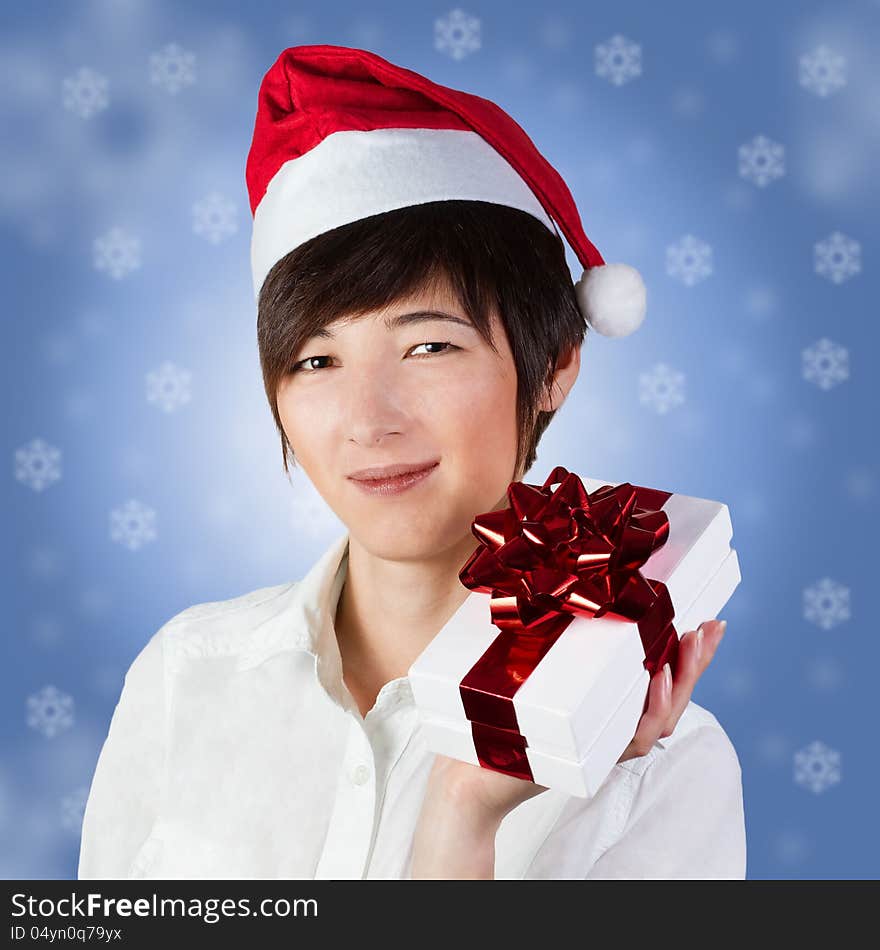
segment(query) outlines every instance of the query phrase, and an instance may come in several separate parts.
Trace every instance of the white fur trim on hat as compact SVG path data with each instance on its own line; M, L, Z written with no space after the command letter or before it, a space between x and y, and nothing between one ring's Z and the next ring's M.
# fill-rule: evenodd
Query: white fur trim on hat
M530 213L558 235L555 224L525 181L501 154L473 130L390 128L367 131L336 131L300 157L285 162L271 180L255 212L251 245L251 260L255 300L272 266L290 251L319 234L366 217L412 205L448 199L480 200L505 205Z
M633 267L624 263L606 263L585 270L575 285L575 291L580 309L590 327L600 334L611 337L622 337L634 332L642 323L646 314L647 292L641 274Z

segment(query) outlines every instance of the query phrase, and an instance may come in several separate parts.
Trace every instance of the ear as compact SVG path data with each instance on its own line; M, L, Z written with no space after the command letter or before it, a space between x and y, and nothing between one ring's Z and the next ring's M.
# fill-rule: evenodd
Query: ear
M540 409L547 412L557 410L563 403L577 378L580 368L580 346L574 345L566 352L562 352L555 371L549 397L545 388L540 405Z

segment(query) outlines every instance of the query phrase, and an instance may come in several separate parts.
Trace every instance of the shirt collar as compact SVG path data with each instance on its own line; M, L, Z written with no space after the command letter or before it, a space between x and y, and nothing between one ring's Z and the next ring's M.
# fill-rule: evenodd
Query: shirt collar
M325 665L337 663L341 671L341 663L334 627L335 612L347 572L349 535L347 529L329 545L301 580L286 586L270 604L262 619L252 628L247 631L247 643L239 661L239 668L251 667L278 653L294 650L308 652Z
M357 711L357 706L343 682L342 662L335 630L335 613L348 570L349 534L347 529L326 548L302 580L286 587L271 606L268 616L248 632L248 645L245 653L239 657L238 669L249 668L276 654L287 651L302 651L314 656L316 676L326 691L343 709ZM402 677L382 687L394 703L414 700L408 677Z

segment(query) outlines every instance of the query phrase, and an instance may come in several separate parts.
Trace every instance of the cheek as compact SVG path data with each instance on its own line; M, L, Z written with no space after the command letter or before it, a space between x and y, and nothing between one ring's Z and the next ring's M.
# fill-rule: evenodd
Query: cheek
M516 399L517 393L515 373L501 373L496 369L473 374L449 391L443 401L446 406L443 415L447 421L448 436L462 475L480 485L483 492L504 491L512 475L516 460L517 441Z
M328 458L326 443L334 430L333 417L335 409L325 396L318 398L316 386L310 393L309 387L291 387L286 391L280 392L278 398L278 409L283 429L299 464L308 472L312 467L310 462L316 458Z

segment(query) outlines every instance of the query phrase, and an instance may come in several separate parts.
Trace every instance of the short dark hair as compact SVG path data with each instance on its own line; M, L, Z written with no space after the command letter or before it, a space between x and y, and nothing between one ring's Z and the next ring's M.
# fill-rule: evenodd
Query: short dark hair
M535 460L539 440L555 413L537 410L544 387L549 391L559 356L582 344L588 328L578 306L562 239L531 214L504 205L474 200L443 200L409 206L357 220L312 238L276 262L266 277L258 299L257 335L264 386L281 440L284 469L289 476L288 461L296 462L278 414L277 391L301 346L318 330L337 319L381 310L421 290L433 288L445 280L482 337L497 352L491 332L491 303L495 304L510 345L517 372L517 426L519 434L516 472L527 472Z

